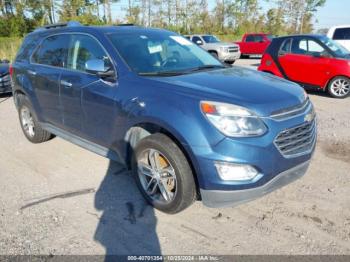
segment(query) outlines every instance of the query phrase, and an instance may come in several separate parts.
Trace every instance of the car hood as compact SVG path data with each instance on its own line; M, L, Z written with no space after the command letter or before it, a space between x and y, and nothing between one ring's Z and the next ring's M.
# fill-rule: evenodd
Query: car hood
M9 73L9 65L7 64L0 64L0 76L4 75L8 73Z
M246 107L253 111L260 116L269 116L273 112L298 105L304 102L306 98L306 92L298 85L293 83L266 73L241 67L234 66L233 68L222 69L170 77L160 77L152 78L154 81L167 83L170 88L179 93L185 93L194 97L200 100L213 100L219 102L223 102L230 103Z

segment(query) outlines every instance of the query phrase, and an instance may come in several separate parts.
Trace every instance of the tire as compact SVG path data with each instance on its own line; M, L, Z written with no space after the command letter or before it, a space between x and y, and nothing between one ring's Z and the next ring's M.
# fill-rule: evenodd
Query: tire
M28 99L25 95L19 94L18 97L18 111L20 123L23 132L26 137L30 142L35 143L40 143L45 142L49 140L53 137L52 134L42 129L39 123L32 107Z
M235 60L231 61L226 61L227 64L232 65L237 61Z
M160 133L156 133L141 140L137 145L133 153L132 164L132 173L141 192L147 201L157 209L168 214L175 214L189 207L196 199L196 186L191 168L186 158L180 149L170 138L165 135Z
M333 78L329 83L327 89L330 96L334 98L338 98L342 99L348 96L350 92L350 79L346 77L340 76Z
M218 57L218 53L214 51L211 51L209 52L214 58L219 59Z

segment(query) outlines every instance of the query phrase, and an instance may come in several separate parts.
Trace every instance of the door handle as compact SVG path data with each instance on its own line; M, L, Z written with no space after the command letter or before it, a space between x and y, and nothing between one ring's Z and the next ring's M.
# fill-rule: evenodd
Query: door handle
M60 81L61 85L65 86L67 88L72 87L72 83L62 80Z
M31 75L35 76L37 73L35 71L31 70L27 70L27 72Z

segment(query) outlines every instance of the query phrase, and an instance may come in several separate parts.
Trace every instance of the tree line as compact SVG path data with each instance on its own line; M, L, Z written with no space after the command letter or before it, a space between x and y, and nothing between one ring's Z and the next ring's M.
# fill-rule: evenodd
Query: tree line
M165 28L185 34L194 33L209 33L241 35L245 32L267 32L278 35L297 33L307 33L313 31L313 17L318 8L323 6L327 0L221 0L212 0L209 6L208 0L0 0L0 36L22 36L40 26L47 24L75 20L84 24L97 25L127 23L131 23L144 26ZM122 17L117 17L112 11L113 6L123 10Z

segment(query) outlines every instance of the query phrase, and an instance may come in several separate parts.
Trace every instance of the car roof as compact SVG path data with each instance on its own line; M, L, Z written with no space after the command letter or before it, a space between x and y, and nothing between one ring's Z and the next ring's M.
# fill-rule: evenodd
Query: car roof
M85 26L73 21L73 22L49 25L38 28L29 34L31 35L35 35L37 34L42 36L49 35L55 33L59 33L80 32L87 33L98 32L106 34L114 33L133 32L138 33L155 31L153 32L161 32L159 31L170 32L164 29L152 28L148 28L134 25L130 24L124 24L112 26Z
M289 38L304 37L314 37L316 38L323 37L326 35L318 34L297 34L293 35L281 36L273 38L275 40L285 39Z
M330 27L329 31L330 30L334 30L340 28L350 28L350 24L346 25L339 25Z

